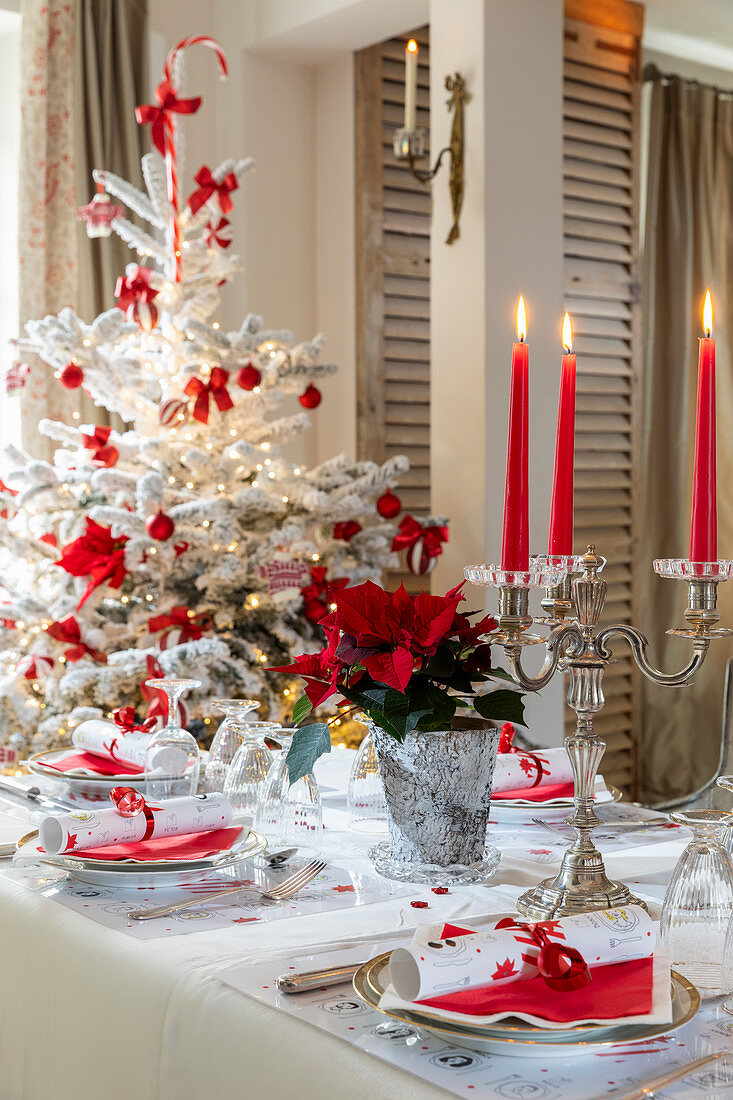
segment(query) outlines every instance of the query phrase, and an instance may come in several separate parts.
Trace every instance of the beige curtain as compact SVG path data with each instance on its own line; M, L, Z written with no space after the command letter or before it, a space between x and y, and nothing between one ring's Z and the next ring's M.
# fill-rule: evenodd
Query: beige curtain
M641 501L637 568L641 581L641 626L650 637L654 662L668 672L684 665L690 654L689 643L664 632L682 624L687 592L684 583L658 578L650 570L653 557L688 557L691 480L696 395L698 338L702 331L702 303L707 286L713 295L717 360L719 557L733 557L733 513L731 490L733 482L733 366L731 360L731 328L733 320L733 97L716 89L653 73L651 77L647 199L643 279L643 333ZM654 800L690 792L713 773L718 754L725 663L733 653L731 639L714 642L705 666L691 687L675 689L643 684L643 773L647 797ZM722 624L733 625L733 584L720 585Z
M94 191L91 169L103 166L139 185L142 148L133 110L147 98L147 0L22 0L22 97L20 193L19 210L20 330L26 321L71 306L87 321L114 304L113 292L116 276L134 256L115 238L90 240L76 215L78 206L89 201ZM31 374L21 400L24 446L34 455L47 458L52 454L52 443L37 433L36 426L42 416L68 420L78 411L82 422L104 423L105 415L80 391L64 391L47 366L34 358Z

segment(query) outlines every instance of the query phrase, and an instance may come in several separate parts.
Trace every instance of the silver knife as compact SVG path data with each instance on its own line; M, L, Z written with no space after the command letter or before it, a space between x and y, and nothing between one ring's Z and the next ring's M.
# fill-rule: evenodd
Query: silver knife
M45 809L49 808L60 809L67 813L72 812L74 807L42 792L37 786L25 787L20 784L16 784L3 778L0 782L0 794L5 793L11 796L16 797Z
M635 1089L622 1093L607 1093L594 1100L645 1100L656 1095L659 1090L683 1078L710 1063L728 1057L733 1057L733 1051L719 1051L682 1066L677 1067L655 1078L649 1080Z
M360 967L362 963L353 964L296 974L283 973L276 980L277 989L281 992L289 994L300 993L319 988L323 988L350 982Z

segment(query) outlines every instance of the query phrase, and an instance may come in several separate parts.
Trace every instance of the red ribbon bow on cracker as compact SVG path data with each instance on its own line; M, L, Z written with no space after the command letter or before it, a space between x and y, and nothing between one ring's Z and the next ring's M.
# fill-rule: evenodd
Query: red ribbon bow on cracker
M142 723L137 723L135 719L135 711L133 706L128 706L116 708L112 714L113 719L123 736L128 733L139 731L140 732L150 733L156 726L156 718L148 716Z
M562 992L569 992L586 986L593 978L581 953L569 945L556 942L551 939L553 933L562 938L563 934L558 922L552 921L541 922L533 924L518 922L508 916L496 924L496 930L507 929L514 931L514 937L518 943L540 947L536 958L532 955L523 953L522 957L525 962L536 962L539 974L550 989Z
M520 767L528 776L534 771L535 777L531 787L536 787L540 782L544 774L550 774L545 769L549 769L549 761L538 754L518 749L513 744L513 739L516 731L512 723L506 721L501 728L500 739L498 749L499 754L515 754L521 756Z
M146 821L146 827L145 832L141 840L146 840L151 837L154 827L154 813L159 811L163 808L148 805L143 795L131 787L118 786L110 789L110 799L122 817L134 817L144 813Z

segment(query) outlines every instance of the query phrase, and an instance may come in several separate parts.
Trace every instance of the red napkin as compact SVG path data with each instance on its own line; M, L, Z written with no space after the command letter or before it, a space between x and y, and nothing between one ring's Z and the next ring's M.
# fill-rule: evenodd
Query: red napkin
M81 855L85 858L109 861L116 860L133 859L145 862L152 862L162 859L193 860L229 850L242 833L242 826L233 826L227 828L198 833L183 834L129 843L112 845L86 850L80 853L69 853Z
M563 798L572 799L574 794L574 786L572 782L566 783L546 784L531 788L525 788L492 793L491 797L492 801L522 799L534 802L542 802L554 799Z
M46 765L60 772L67 772L71 770L84 769L100 776L110 776L140 774L145 770L138 765L122 763L86 752L81 751L69 755L55 762L45 761Z
M608 964L591 969L592 981L581 989L568 992L551 990L540 976L496 986L478 987L416 1002L423 1005L471 1015L489 1015L506 1011L525 1012L559 1023L571 1023L579 1019L610 1019L651 1013L653 997L653 957L616 964ZM442 938L470 934L468 930L445 924Z

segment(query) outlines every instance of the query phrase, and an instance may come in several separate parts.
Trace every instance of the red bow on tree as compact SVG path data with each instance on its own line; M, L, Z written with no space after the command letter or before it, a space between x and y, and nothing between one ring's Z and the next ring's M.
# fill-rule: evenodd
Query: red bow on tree
M547 766L549 770L549 761L535 753L517 749L513 744L513 739L516 731L514 725L506 721L501 728L498 750L499 754L516 754L522 757L520 761L520 767L528 776L535 772L533 787L538 786Z
M216 366L211 372L208 383L196 377L192 377L184 388L184 392L187 396L196 398L193 413L194 418L205 424L208 424L210 399L212 396L219 411L225 411L231 409L234 403L226 388L229 377L229 372L222 368Z
M322 566L310 566L311 583L300 590L305 601L316 599L328 599L332 592L347 587L349 583L349 577L335 578L331 580L326 579L327 568Z
M101 467L113 467L119 459L119 451L113 446L107 444L111 433L111 428L104 426L95 426L92 435L82 433L82 439L84 447L93 451L90 461Z
M224 249L228 248L231 244L233 239L233 231L230 223L228 219L222 217L215 227L211 221L207 224L205 232L205 238L207 246L211 248L215 244Z
M408 550L422 539L421 572L426 572L429 561L442 554L442 543L449 541L449 532L447 526L441 525L424 526L411 515L406 515L401 522L397 533L392 544L392 551Z
M118 589L122 584L127 573L124 561L124 549L128 540L126 536L112 537L111 528L106 528L87 517L85 534L63 548L61 558L55 563L74 577L90 576L90 582L78 605L79 609L96 588L106 580L111 588Z
M238 188L238 182L234 173L228 173L220 183L217 182L207 166L202 166L194 177L199 186L197 190L193 192L187 201L191 212L195 215L202 206L216 194L218 198L220 208L223 214L228 214L234 207L229 193Z
M22 673L25 679L30 680L36 680L41 676L50 671L54 664L54 659L48 656L28 655L18 662L17 671Z
M149 716L141 723L135 722L135 713L134 706L128 706L117 708L113 711L112 716L115 723L119 728L123 736L128 733L139 731L147 733L152 732L156 725L156 719Z
M213 630L213 622L210 616L205 613L194 614L184 605L174 606L168 613L152 617L148 623L148 629L152 633L180 628L180 644L196 640L202 637L204 632Z
M187 99L178 98L177 94L169 81L163 80L157 87L155 93L156 103L151 105L141 105L135 108L135 118L140 125L151 124L151 136L154 146L164 156L166 151L165 138L166 121L171 127L174 121L168 117L173 113L188 115L196 113L201 105L201 97L195 97Z
M337 540L341 540L348 542L359 532L362 530L362 525L353 520L334 523L333 538Z
M525 962L536 962L540 975L550 989L567 992L583 988L593 979L581 953L570 945L553 942L550 937L554 934L560 938L564 938L562 930L557 921L548 921L531 924L515 921L510 916L499 921L496 925L496 929L509 929L515 932L514 937L518 943L540 947L537 957L523 953L522 957Z
M107 655L89 646L81 640L81 630L79 624L72 615L63 620L54 622L48 626L47 634L56 640L69 644L71 648L67 649L64 654L66 661L75 662L87 655L101 663L107 663Z
M150 303L158 294L158 290L151 286L150 281L153 274L152 270L146 267L138 265L133 275L118 276L115 291L118 308L125 312L129 307L137 302Z

